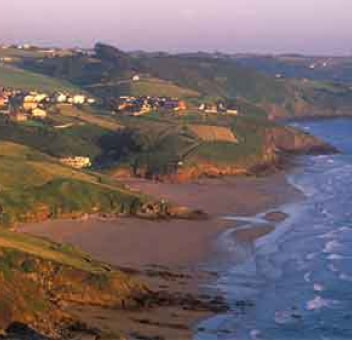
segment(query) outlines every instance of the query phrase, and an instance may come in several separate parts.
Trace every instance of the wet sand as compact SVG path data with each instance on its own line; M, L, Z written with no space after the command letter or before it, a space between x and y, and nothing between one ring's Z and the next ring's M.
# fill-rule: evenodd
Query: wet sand
M186 266L196 264L206 259L211 254L213 241L221 231L234 225L234 221L226 221L219 217L229 214L243 216L251 216L263 211L276 207L288 200L298 199L301 195L297 190L288 185L283 174L277 174L271 177L259 178L231 178L202 180L196 183L181 184L156 183L143 180L130 180L127 184L132 188L193 208L203 210L211 215L208 220L193 221L187 220L166 220L156 221L133 218L123 218L111 220L105 220L98 218L91 218L85 221L75 220L60 220L24 225L19 230L52 239L59 242L72 243L102 260L118 266L135 266L155 264L171 266Z
M286 202L301 199L301 193L287 184L284 174L280 173L269 177L257 178L239 178L205 179L193 183L181 184L159 183L136 179L125 182L129 187L194 209L200 209L210 214L210 219L201 221L175 220L152 221L133 218L124 218L113 220L105 220L97 218L91 218L86 221L72 220L49 221L37 224L28 224L19 228L19 232L25 232L75 245L99 259L118 267L137 269L139 277L147 281L153 289L177 293L199 295L199 286L214 279L214 273L206 273L200 265L217 256L214 239L224 230L234 227L235 221L221 219L225 215L252 216L260 212L275 208ZM117 333L128 333L135 332L144 336L157 336L161 339L187 339L191 337L191 329L195 320L205 316L208 312L192 311L177 307L164 308L138 313L131 313L115 311L103 312L96 308L70 307L79 315L96 327L112 330ZM265 228L256 226L251 229L238 231L237 237L243 240L253 240L273 230L275 223L270 221ZM183 273L184 277L168 279L159 275L149 276L150 268L156 268L161 265L164 270Z

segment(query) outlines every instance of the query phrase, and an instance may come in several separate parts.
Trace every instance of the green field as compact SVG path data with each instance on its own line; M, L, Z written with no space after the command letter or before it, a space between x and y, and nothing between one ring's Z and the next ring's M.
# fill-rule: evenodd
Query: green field
M28 71L20 69L14 66L0 64L0 86L8 87L25 90L34 90L48 92L62 91L75 92L82 92L82 90L70 83L65 81L63 81L43 75L38 74Z

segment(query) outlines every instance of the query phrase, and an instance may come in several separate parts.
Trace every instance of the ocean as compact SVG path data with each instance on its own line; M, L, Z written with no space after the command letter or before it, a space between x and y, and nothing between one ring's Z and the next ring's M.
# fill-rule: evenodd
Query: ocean
M288 173L288 181L303 192L306 198L298 202L282 206L277 209L288 213L290 217L280 224L275 231L250 244L237 242L229 230L220 236L218 242L227 254L226 259L219 266L220 276L211 288L219 292L224 296L231 307L231 312L209 318L197 325L194 338L198 340L320 340L333 340L352 339L352 119L342 119L300 122L294 125L323 139L337 147L342 152L336 155L304 156L297 159L297 166ZM262 215L252 217L260 221Z

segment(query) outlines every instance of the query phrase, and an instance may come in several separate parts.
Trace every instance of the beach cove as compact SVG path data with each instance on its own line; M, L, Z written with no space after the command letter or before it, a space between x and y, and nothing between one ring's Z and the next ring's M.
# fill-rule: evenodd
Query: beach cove
M93 218L86 220L63 220L49 221L21 226L18 231L32 234L59 242L75 245L100 260L139 276L149 284L152 289L196 297L203 296L207 299L222 298L216 291L206 292L205 286L210 282L214 282L219 277L216 269L210 270L208 264L224 256L216 241L223 232L243 223L234 221L231 216L251 217L261 212L269 211L285 203L301 199L301 193L287 183L284 172L280 172L267 177L228 177L217 179L204 179L191 183L177 184L152 182L145 180L131 180L126 184L135 190L140 190L152 195L195 209L200 209L209 213L209 220L146 220L134 218L107 219ZM180 306L161 307L143 312L105 311L91 307L70 307L77 308L76 313L87 320L90 326L113 330L117 333L135 333L150 337L157 336L167 339L191 339L196 321L212 314L211 310L186 310ZM266 224L253 223L252 227L245 230L238 230L236 237L251 242L257 238L273 230L278 222L274 215L268 215Z

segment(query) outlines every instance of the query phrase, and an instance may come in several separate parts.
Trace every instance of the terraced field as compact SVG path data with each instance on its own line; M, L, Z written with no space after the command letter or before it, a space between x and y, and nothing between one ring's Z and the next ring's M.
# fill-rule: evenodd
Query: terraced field
M189 125L189 129L200 139L207 142L229 142L236 143L238 142L237 138L234 134L229 128L211 125Z

